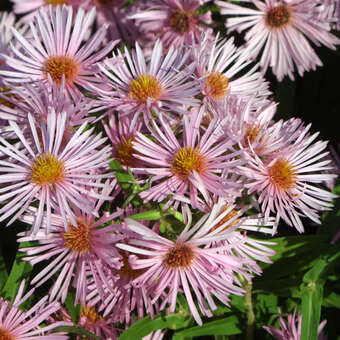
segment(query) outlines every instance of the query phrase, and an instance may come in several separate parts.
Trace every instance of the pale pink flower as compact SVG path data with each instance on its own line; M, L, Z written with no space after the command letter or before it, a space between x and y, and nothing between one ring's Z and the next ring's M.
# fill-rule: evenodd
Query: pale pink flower
M182 47L186 45L190 45L200 40L202 32L207 32L212 35L212 29L208 26L211 22L211 13L209 12L203 14L199 13L199 8L202 3L207 1L191 0L155 0L150 1L145 11L141 10L130 16L131 19L135 19L143 32L148 33L153 32L156 37L160 37L166 48L170 48L171 46Z
M95 34L82 45L95 14L95 9L85 14L83 10L79 9L74 19L72 7L58 7L54 10L51 5L48 11L40 11L36 17L34 23L30 26L33 37L32 41L27 39L15 29L12 30L18 48L12 47L14 57L6 56L6 62L14 71L0 71L0 75L4 76L9 83L17 84L38 81L44 81L48 87L48 74L54 82L60 85L64 76L66 89L72 97L80 96L80 92L76 85L86 88L90 88L90 84L98 82L98 79L94 75L98 70L95 64L110 52L115 44L111 43L97 51L106 35L106 24L99 28Z
M243 48L237 48L234 44L234 38L229 38L228 40L220 39L218 35L212 42L208 34L205 34L197 45L193 46L192 51L193 60L196 62L196 70L195 74L202 80L202 93L205 97L205 101L211 102L225 100L227 96L234 95L250 97L255 97L259 99L268 97L271 93L268 89L268 84L264 79L261 73L257 71L260 65L254 65L249 71L245 71L251 62L248 55L244 53Z
M103 124L105 131L111 142L112 148L112 155L122 166L126 168L131 167L139 167L144 163L139 159L137 159L134 155L136 152L132 144L135 139L137 132L141 131L144 122L140 121L132 120L131 117L127 116L117 119L114 114L109 114L109 122L107 125L103 120Z
M277 340L300 340L301 335L302 319L302 314L296 315L296 308L292 314L288 314L286 319L284 319L279 309L279 318L280 328L276 328L273 326L263 326L264 329L269 333ZM325 327L327 320L323 320L318 327L318 340L325 340L328 338L323 331L324 326Z
M308 133L310 126L296 128L295 125L289 134L289 123L288 127L282 135L286 135L287 143L281 143L281 147L273 150L271 155L266 157L259 157L254 150L249 155L249 161L246 166L242 167L244 175L249 178L245 186L248 190L248 194L256 193L256 201L261 205L261 209L267 219L271 212L275 214L277 221L282 217L288 225L294 226L300 232L304 231L303 225L300 217L307 217L317 223L320 223L318 212L331 209L332 206L331 201L337 196L321 188L320 184L336 176L325 172L325 171L333 169L328 166L331 160L322 160L329 152L323 152L328 143L320 141L314 142L318 134L309 135ZM296 124L295 120L292 120L292 125ZM277 131L278 139L281 131Z
M100 218L96 218L103 203L103 200L97 200L93 214L87 214L74 207L74 213L78 226L73 225L70 221L66 232L64 226L63 217L56 214L51 214L51 229L48 235L41 229L34 237L21 232L18 242L37 241L31 246L19 249L28 255L22 259L34 265L41 262L49 261L48 265L32 279L31 284L37 287L43 284L61 270L50 292L50 301L56 299L64 302L67 296L70 285L76 288L75 302L85 305L88 292L88 280L92 279L96 285L99 293L104 296L103 286L108 285L109 278L104 267L113 268L121 268L121 257L113 245L122 238L115 234L116 228L112 221L119 216L121 212L110 214L102 211ZM29 215L25 215L22 219L25 222L32 224L34 220L35 211L32 207ZM103 189L105 195L109 195L113 188L109 182ZM46 222L44 218L42 226L46 227Z
M299 0L243 0L242 2L253 4L252 8L224 1L215 1L215 3L221 7L221 13L227 15L233 15L238 17L228 18L226 25L229 30L235 30L239 31L248 30L245 36L246 42L245 52L249 58L255 58L261 53L260 65L264 73L270 67L280 82L287 75L294 81L294 69L296 68L300 76L305 72L322 65L321 61L309 43L307 38L317 46L324 45L331 49L335 49L335 45L339 44L340 40L330 32L331 28L330 22L326 17L321 17L318 1L312 0L307 0L303 1Z
M243 163L242 152L234 149L235 140L226 139L217 144L219 136L219 123L216 119L211 122L205 131L200 128L205 111L203 107L199 110L193 110L191 117L184 115L183 120L183 131L181 136L177 136L168 123L160 115L159 119L160 127L153 121L152 140L139 132L133 145L136 151L135 157L145 161L146 167L132 170L136 173L150 174L154 176L148 181L152 184L150 188L139 194L145 201L152 200L159 202L172 195L168 204L176 201L175 208L181 201L189 199L191 204L196 208L199 204L199 195L209 204L210 200L209 192L224 197L232 193L237 196L239 192L239 185L234 181L227 178L226 172L237 172L237 167Z
M27 114L32 137L29 139L24 136L16 122L10 120L9 124L20 141L19 146L11 144L0 136L0 149L4 156L0 161L0 183L4 183L0 190L0 201L6 203L0 208L1 221L13 215L8 224L10 224L22 215L34 201L39 203L35 220L32 226L32 232L36 234L42 222L42 217L46 217L47 233L51 224L51 210L57 207L60 211L66 230L70 220L73 225L78 225L69 204L74 204L84 212L91 214L93 210L93 198L110 199L107 196L94 192L93 188L104 187L103 183L93 181L113 176L109 174L101 174L99 171L106 166L110 153L110 146L102 147L106 139L98 135L91 135L94 128L84 131L87 125L85 121L67 142L63 144L67 116L66 111L58 115L53 111L47 116L47 124L43 124L37 127L31 114Z
M231 214L234 206L230 205L227 209L221 211L221 206L216 205L210 213L204 216L192 227L190 217L187 224L175 241L168 240L139 222L129 219L125 220L129 229L140 235L140 239L129 239L128 244L118 243L117 247L136 254L129 257L130 264L133 269L145 271L134 280L135 284L148 287L149 292L153 295L153 301L162 300L161 309L170 303L169 314L175 311L178 292L183 291L192 315L198 324L203 325L198 309L205 316L209 317L213 316L212 311L217 308L213 296L224 304L229 305L229 294L243 295L244 291L240 286L238 275L243 276L246 280L250 280L252 273L251 267L253 260L246 256L240 256L232 250L242 243L247 243L247 238L244 234L240 239L234 239L221 246L220 241L227 241L233 234L238 224L235 220L239 217L239 213Z
M30 131L28 117L28 113L33 114L35 120L38 124L45 123L46 125L48 115L53 112L59 115L66 111L66 119L65 134L63 138L63 142L71 138L75 128L80 126L85 122L90 122L95 120L96 116L90 116L93 108L97 102L84 96L78 97L73 100L70 99L65 90L65 83L63 80L60 87L50 79L50 86L46 86L44 83L40 82L33 84L24 84L19 87L15 87L9 92L11 96L7 98L7 105L0 105L0 118L7 120L14 120L25 134Z
M143 270L134 270L129 263L128 259L131 254L127 251L119 250L122 260L122 265L119 269L115 268L107 269L108 285L103 286L104 292L104 297L100 293L97 286L93 280L88 280L88 287L90 291L87 297L87 304L90 306L98 306L98 310L103 313L103 317L110 316L113 322L125 323L128 325L135 321L137 316L140 320L146 313L153 318L155 313L159 311L158 303L153 303L147 286L139 285L134 284L134 280L144 272ZM139 239L143 242L140 236L130 230L124 224L119 227L116 230L122 238L119 242L128 243L130 239Z
M25 281L22 281L14 301L12 304L0 297L0 338L8 340L23 340L36 339L38 338L44 340L65 340L70 338L66 334L50 333L54 328L61 326L70 325L66 322L55 322L51 325L40 327L45 321L49 317L60 309L60 304L56 302L45 303L49 296L43 297L40 301L33 305L27 312L19 308L21 304L27 300L32 295L34 291L32 290L23 296Z
M100 96L100 100L104 108L114 108L119 111L119 115L134 115L135 120L141 112L147 118L152 117L151 111L157 113L161 110L168 112L175 112L176 114L185 113L183 109L183 105L193 106L198 105L199 101L193 97L199 93L198 86L198 82L191 79L193 68L186 64L186 62L189 56L189 52L183 54L182 52L171 47L165 56L163 56L163 49L161 41L157 41L154 46L150 62L146 62L143 52L137 42L135 49L130 52L126 47L123 56L119 51L113 58L104 60L103 63L98 64L104 77L100 78L101 82L108 85L109 89L96 87L95 90ZM125 60L120 64L118 60Z

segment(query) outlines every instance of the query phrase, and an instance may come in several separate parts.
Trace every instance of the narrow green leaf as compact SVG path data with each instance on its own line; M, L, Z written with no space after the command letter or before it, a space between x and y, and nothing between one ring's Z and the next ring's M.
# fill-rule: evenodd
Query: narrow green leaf
M4 298L10 301L13 301L16 295L21 282L24 278L27 279L29 278L29 275L33 267L27 262L22 260L26 255L18 251L10 272L10 273L1 293ZM20 244L19 248L24 248L29 246L29 242L24 242Z
M238 318L234 315L223 319L217 320L211 322L205 323L201 326L197 326L177 332L176 331L172 339L177 340L183 337L189 337L209 335L232 335L239 334L242 332L238 325Z
M8 274L6 264L5 262L2 254L0 250L0 274L1 272L0 279L0 291L2 290L8 278Z
M302 331L300 340L318 340L318 327L320 320L322 300L323 298L323 284L313 283L315 282L311 282L302 284L301 290L302 298Z
M152 320L150 317L146 317L138 321L130 327L119 336L119 340L132 340L130 339L136 340L140 339L147 335L153 331L166 328L175 329L186 327L188 322L183 314L176 313L166 317L162 316L157 317Z
M161 219L162 216L160 211L155 209L155 210L146 211L144 212L138 213L132 216L130 216L128 217L134 220L157 220Z
M328 295L328 296L324 298L323 303L324 306L329 307L335 307L339 309L340 309L340 295L333 292Z
M72 326L61 326L56 328L52 331L55 333L59 333L76 334L81 335L97 340L105 340L83 328Z

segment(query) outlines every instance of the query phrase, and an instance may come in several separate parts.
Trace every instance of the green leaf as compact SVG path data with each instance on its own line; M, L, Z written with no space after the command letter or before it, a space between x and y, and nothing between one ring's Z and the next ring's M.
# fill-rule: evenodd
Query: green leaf
M178 313L174 313L169 316L163 317L165 316L158 316L152 320L150 317L146 317L138 321L121 334L118 339L121 340L132 340L130 339L136 340L140 339L147 335L153 331L160 329L168 328L173 329L177 329L182 328L187 326L188 322L186 315Z
M172 339L174 340L178 340L184 337L189 337L209 335L232 335L239 334L242 332L238 325L238 318L234 315L223 319L217 320L211 322L205 323L201 326L197 326L180 331L175 333Z
M161 219L162 216L160 211L156 209L154 210L152 210L139 213L132 216L129 216L130 219L137 220L157 220Z
M6 264L5 262L2 254L0 250L0 253L0 287L0 291L1 291L5 284L8 278L8 274Z
M82 335L88 337L92 339L99 340L103 340L103 339L85 329L80 327L70 326L61 326L56 328L52 331L55 333L60 333L75 334Z
M78 321L80 313L80 304L76 305L76 306L74 305L75 297L75 292L73 289L69 289L68 293L66 298L65 305L71 317L72 321L76 324Z
M2 296L6 299L13 302L18 290L21 283L23 279L27 279L32 271L32 266L27 262L21 259L27 255L17 251L16 257L12 266L10 273L1 293ZM19 247L21 249L29 246L30 242L22 242Z
M322 300L323 298L323 283L318 283L311 282L309 283L304 283L301 288L302 298L302 331L300 340L318 340L318 327L320 320Z
M335 307L339 309L340 309L340 295L333 292L328 295L328 296L324 298L323 303L324 306L329 307Z

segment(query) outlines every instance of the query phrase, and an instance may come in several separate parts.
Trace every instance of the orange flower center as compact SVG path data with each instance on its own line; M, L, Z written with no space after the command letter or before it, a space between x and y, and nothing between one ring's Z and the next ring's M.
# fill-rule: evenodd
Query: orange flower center
M46 2L46 4L51 5L53 5L55 7L58 5L65 5L63 4L67 5L68 4L68 0L45 0Z
M132 153L135 153L134 147L133 149L132 143L134 139L133 137L122 137L122 143L117 145L115 148L116 153L115 157L119 163L123 165L130 166L132 165L135 158Z
M118 270L117 271L120 276L127 280L132 281L144 273L144 270L142 269L133 269L129 263L128 256L125 252L121 251L120 254L122 255L123 259L123 266Z
M48 152L41 155L37 157L34 163L31 168L32 172L31 177L32 182L42 186L45 185L55 184L60 182L64 179L65 175L65 170L63 162L57 159L57 157L52 155Z
M18 338L10 334L10 332L6 330L3 326L0 325L0 340L14 340Z
M183 244L179 245L177 245L170 249L164 257L164 261L166 265L172 268L181 267L188 267L191 263L194 258L194 253L192 249L187 245Z
M269 174L271 182L277 187L282 190L288 190L294 187L296 183L297 179L297 172L294 168L286 159L282 158L279 158L269 169Z
M274 7L268 10L266 14L265 20L268 26L272 28L280 28L288 24L289 24L292 14L292 12L290 8L286 5L279 5L281 6Z
M228 89L229 83L229 79L223 74L219 72L212 72L207 78L204 87L206 94L214 99L220 100L224 98L226 96Z
M74 251L80 254L85 254L90 252L91 246L91 226L81 221L77 221L78 223L78 228L70 224L69 227L69 231L62 233L63 239L64 237L64 242L65 246Z
M78 65L74 59L68 56L51 56L46 62L44 71L50 75L53 81L60 85L64 74L66 83L70 83L74 81L78 74Z
M159 99L163 91L162 87L158 80L153 76L146 74L140 75L135 79L131 80L129 88L129 96L135 100L141 103L146 103L149 97L153 101Z
M97 312L96 311L95 307L90 307L86 305L85 307L81 306L80 314L80 318L86 318L86 323L82 325L85 328L92 328L98 322L100 322L104 320L103 317L99 316Z
M205 159L200 153L198 148L192 149L190 146L186 148L182 147L175 153L171 163L171 168L172 172L180 178L184 180L188 178L192 171L196 171L201 175L205 169L206 165Z
M173 9L171 12L169 19L169 23L171 27L175 32L180 34L182 35L187 33L190 31L193 19L194 19L193 14L193 13L178 9Z

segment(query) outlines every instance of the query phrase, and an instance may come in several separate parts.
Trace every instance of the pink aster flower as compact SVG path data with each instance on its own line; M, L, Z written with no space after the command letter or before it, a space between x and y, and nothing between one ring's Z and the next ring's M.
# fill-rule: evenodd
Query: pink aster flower
M108 85L109 89L95 88L96 92L100 95L100 100L104 107L112 108L113 107L118 110L120 115L134 115L136 119L141 112L147 117L151 117L151 111L158 113L160 109L167 112L184 113L183 105L195 106L200 102L193 97L200 92L198 89L199 84L190 78L194 69L185 63L189 56L189 52L184 54L180 51L172 48L163 57L163 49L161 41L157 41L154 46L150 62L146 62L143 52L138 43L136 43L136 49L130 53L126 47L123 56L120 52L111 59L106 59L99 65L104 77L100 80ZM124 60L124 63L119 64L119 60Z
M318 1L312 0L307 0L303 1L299 0L249 0L242 1L243 2L254 4L255 8L249 8L228 2L220 1L215 1L221 8L221 13L227 15L234 15L238 17L229 18L226 25L229 30L237 30L238 32L249 29L245 36L247 44L245 52L251 58L255 58L261 53L260 64L264 72L270 67L280 82L287 75L294 80L294 64L298 72L301 77L305 71L314 70L318 66L322 66L322 63L308 41L307 38L317 46L324 45L331 49L335 49L335 45L339 44L340 40L330 32L331 28L330 22L327 18L320 15L319 5Z
M199 13L199 6L206 1L192 0L153 0L148 4L148 8L129 17L135 19L140 27L141 31L148 33L151 32L160 37L166 48L170 48L170 46L182 47L185 45L190 45L200 40L202 31L208 32L212 35L212 29L207 27L211 20L211 16L210 12L203 14Z
M131 117L122 117L117 120L114 114L109 115L109 123L107 124L103 122L104 129L110 140L112 145L112 154L115 159L123 166L128 167L137 167L142 166L143 162L135 157L134 156L135 150L132 144L135 139L137 132L141 131L144 122L140 121L132 120Z
M226 172L237 171L237 166L242 164L241 152L234 149L235 140L226 139L217 144L219 127L217 120L212 120L205 131L201 130L201 125L205 110L203 108L194 111L191 116L183 116L183 137L178 137L161 115L159 119L160 127L154 121L152 135L153 141L139 132L133 145L136 151L135 157L143 160L147 166L140 169L134 169L134 172L154 175L150 180L151 188L141 192L140 196L146 200L162 201L170 195L174 195L169 202L177 201L176 207L180 200L187 200L186 197L190 199L191 204L196 207L199 203L200 194L208 204L210 201L209 192L224 197L233 192L235 198L238 194L238 186L236 182L227 178Z
M48 115L53 112L59 115L66 111L66 122L65 131L63 139L63 144L72 137L74 128L79 126L86 122L88 123L95 120L95 116L90 116L92 109L96 105L96 101L88 98L84 96L78 97L73 100L70 99L65 90L65 83L63 80L60 87L49 78L51 86L46 87L44 83L40 82L33 84L23 84L23 86L13 88L13 89L7 93L11 95L6 98L8 105L0 105L0 118L7 120L14 120L18 125L25 135L30 132L28 117L28 113L31 113L38 124L45 123L46 125ZM8 138L16 137L15 133L8 131Z
M120 256L114 245L120 238L115 235L115 226L111 222L120 215L120 212L111 214L104 212L100 218L95 217L98 213L103 203L102 199L96 202L93 214L87 214L75 207L74 213L78 226L73 225L70 221L67 232L65 231L63 217L56 214L51 214L51 231L47 236L45 231L40 231L33 237L24 233L19 234L18 242L37 241L34 245L19 249L27 255L23 260L28 261L33 265L42 262L49 261L49 264L32 279L31 284L37 287L41 285L55 275L56 272L61 271L50 292L50 300L59 299L64 303L71 283L76 289L75 303L85 304L88 291L88 280L92 279L96 285L101 296L103 296L103 286L108 285L108 278L104 267L112 268L121 266ZM24 216L22 220L30 224L34 222L35 211L32 207L29 214ZM106 183L106 186L103 188L104 194L109 195L113 188L110 183ZM104 227L101 227L107 223L111 224ZM45 218L42 223L46 224Z
M19 290L13 303L12 304L4 299L0 298L0 338L8 340L23 340L36 339L38 338L44 340L65 340L70 338L66 334L49 333L57 327L68 325L68 322L56 322L50 325L42 327L40 325L44 323L45 320L60 309L59 303L55 302L46 303L48 296L46 296L34 305L27 311L23 311L18 307L24 302L33 294L33 289L24 296L23 295L25 281L22 281Z
M99 51L96 51L102 43L106 33L107 26L105 25L98 29L96 33L82 45L93 19L95 15L95 9L85 14L82 8L78 11L73 22L73 12L72 7L58 7L54 10L51 5L48 11L40 11L31 27L33 37L32 41L27 40L16 29L12 29L18 48L12 47L14 57L6 56L6 62L14 71L1 71L0 75L4 76L9 83L17 84L43 80L48 87L48 74L54 82L60 85L64 76L66 89L73 98L81 94L76 85L87 88L91 85L89 84L99 82L94 75L97 71L95 63L101 60L108 52L112 50L114 43L110 43Z
M134 232L140 235L141 239L132 239L126 244L118 243L117 247L137 255L128 257L132 269L145 271L134 280L135 284L146 286L153 296L153 301L162 300L161 309L170 304L168 311L170 313L174 312L179 291L183 291L192 314L198 324L203 325L198 309L205 316L210 317L214 314L210 313L217 308L213 299L213 295L224 304L228 306L230 293L240 295L244 293L236 274L243 276L246 280L250 280L252 273L248 266L254 261L244 256L239 256L233 252L235 246L234 242L222 246L219 242L228 239L230 235L229 226L234 224L238 214L228 217L234 207L233 205L221 212L221 208L215 205L210 214L205 215L192 227L190 218L184 229L175 241L168 240L137 221L126 219L127 227Z
M307 134L310 126L305 127L293 128L294 140L289 135L287 128L285 132L287 143L281 143L281 147L273 151L271 156L264 157L260 157L253 151L250 155L249 162L243 167L244 175L250 180L245 185L248 190L248 194L257 193L257 202L261 205L261 209L267 218L272 211L275 214L277 219L283 218L287 224L295 227L299 232L303 232L304 230L300 217L304 216L309 218L315 222L320 223L318 215L318 211L329 210L332 206L331 201L337 196L321 188L320 184L336 176L325 172L333 168L328 166L331 160L322 160L329 152L323 152L328 143L320 141L315 142L318 133L311 135ZM293 119L292 124L296 124Z
M97 286L93 280L88 280L88 287L90 291L87 297L87 304L90 306L98 306L98 310L103 313L103 317L110 316L113 322L125 323L128 325L135 321L138 316L138 319L143 318L146 313L153 318L155 313L159 311L158 303L152 303L152 299L147 285L137 285L133 283L135 279L145 272L144 270L134 269L131 266L128 259L131 254L127 251L119 249L119 252L122 258L122 266L119 268L110 268L107 273L108 281L108 285L103 286L104 292L104 297L99 291ZM119 242L128 243L130 239L139 239L142 243L143 241L139 234L134 233L123 224L115 230L122 236Z
M273 326L263 326L264 329L269 333L277 340L300 340L301 334L302 318L302 314L296 315L296 310L294 310L293 314L288 314L287 320L283 318L279 310L279 318L280 328L276 328ZM324 334L323 329L325 327L327 320L323 320L318 327L318 340L326 340L327 336Z
M233 37L228 40L220 40L218 35L212 42L208 34L204 34L203 38L192 50L193 58L196 63L196 75L202 79L202 93L205 97L206 102L225 100L228 96L233 95L257 97L259 99L268 97L271 93L268 89L268 84L263 78L261 73L257 71L258 65L253 66L249 71L245 72L246 68L251 62L248 55L245 54L241 48L236 48Z
M74 225L78 225L69 204L73 204L83 211L90 214L93 210L93 198L110 199L106 195L94 192L93 188L103 187L105 185L95 180L111 177L111 175L98 173L107 163L110 151L110 146L101 147L107 138L101 138L101 134L97 135L91 135L94 128L84 131L88 123L84 122L68 141L62 145L65 132L66 120L66 111L59 115L52 111L48 116L46 125L42 123L39 128L35 124L32 115L28 113L28 119L32 137L28 139L23 134L16 122L10 120L9 124L17 136L21 143L18 147L9 143L0 136L0 149L4 156L0 161L0 183L4 183L0 190L0 201L6 203L0 208L1 221L14 214L8 223L10 224L22 215L32 203L37 201L39 205L32 229L33 234L37 232L42 222L42 218L46 216L46 225L48 233L51 223L51 210L58 207L67 230L69 221Z

